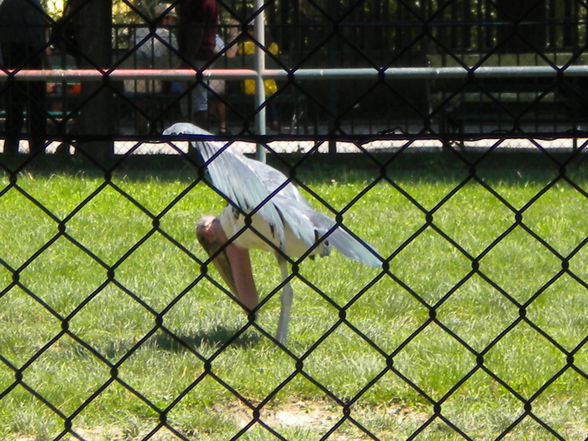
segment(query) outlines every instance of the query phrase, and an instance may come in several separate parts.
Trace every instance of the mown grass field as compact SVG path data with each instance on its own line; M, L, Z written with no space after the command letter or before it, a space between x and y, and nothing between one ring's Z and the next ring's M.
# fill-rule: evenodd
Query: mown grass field
M492 155L472 169L443 155L407 155L391 162L384 174L367 159L305 160L295 172L313 206L328 214L314 194L342 212L344 223L389 261L389 272L362 267L337 255L302 263L293 284L295 295L287 351L282 350L250 324L238 305L204 276L196 259L206 259L193 234L195 220L203 214L220 212L225 204L186 166L149 159L126 162L109 177L80 162L54 164L51 159L26 167L13 182L6 172L0 178L0 438L43 441L55 439L124 440L155 439L223 440L227 439L260 440L370 439L366 431L383 440L414 439L430 440L495 439L509 429L506 439L539 440L565 439L583 441L588 437L588 222L588 167L583 159L567 166L565 174L545 156ZM281 282L273 256L254 251L252 261L262 300ZM258 325L273 336L279 311L277 293L266 302L258 315ZM254 419L254 413L232 391L259 409L260 422ZM368 186L372 186L353 206L348 206ZM209 275L222 285L219 275L211 268Z

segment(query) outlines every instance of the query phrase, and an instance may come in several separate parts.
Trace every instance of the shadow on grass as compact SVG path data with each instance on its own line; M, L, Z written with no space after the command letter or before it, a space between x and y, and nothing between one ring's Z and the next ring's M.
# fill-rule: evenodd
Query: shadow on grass
M218 348L224 345L242 348L250 348L256 345L262 340L259 334L251 332L246 332L240 335L236 336L238 331L217 326L205 332L195 335L180 335L169 333L158 333L153 339L154 345L163 350L175 352L184 352L192 349L202 353L203 349Z
M583 178L588 167L588 150L566 151L549 151L549 156L538 149L520 152L515 149L495 150L486 157L484 151L465 151L458 154L444 151L405 152L401 154L383 153L367 155L360 153L339 154L332 156L321 154L272 154L267 157L268 164L288 174L290 167L297 165L296 175L304 182L312 184L327 182L335 176L338 181L352 183L380 177L383 167L389 176L400 180L418 177L422 180L435 181L449 177L462 179L470 173L470 162L475 163L477 172L518 185L522 181L544 181L558 175L562 164L566 165L567 172L572 172L575 179ZM13 172L30 173L36 176L51 176L57 173L79 177L104 178L106 169L116 180L121 178L140 182L156 177L160 182L183 180L191 182L198 177L198 168L189 158L173 155L140 155L110 158L101 166L92 163L82 155L67 156L53 155L40 155L30 158L25 155L10 156L0 155L0 178ZM525 172L524 180L512 170Z

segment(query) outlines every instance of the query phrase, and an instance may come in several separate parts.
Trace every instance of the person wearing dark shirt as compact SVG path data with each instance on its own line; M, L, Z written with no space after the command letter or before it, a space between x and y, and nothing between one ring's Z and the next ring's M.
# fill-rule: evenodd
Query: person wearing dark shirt
M197 69L208 68L215 53L217 27L219 12L216 0L180 0L178 7L179 24L178 29L178 40L179 50L182 60L182 67ZM208 93L203 84L198 84L192 91L190 100L184 112L193 118L195 123L203 127L207 127Z
M2 57L2 69L41 69L43 65L44 52L46 44L46 17L40 4L39 0L2 0L0 4L0 44ZM27 116L27 129L29 141L29 149L31 153L44 150L46 130L46 96L45 83L38 81L17 81L13 79L8 79L5 84L6 123L4 153L17 153L24 121L25 109Z

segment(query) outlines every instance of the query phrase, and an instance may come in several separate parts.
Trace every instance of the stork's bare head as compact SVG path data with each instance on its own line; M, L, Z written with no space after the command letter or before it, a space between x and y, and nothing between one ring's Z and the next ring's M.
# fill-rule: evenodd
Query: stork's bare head
M226 242L226 237L223 230L219 219L211 215L207 215L202 217L197 221L196 228L196 234L198 239L202 246L206 248L204 242L208 244L219 242L223 239L223 235Z

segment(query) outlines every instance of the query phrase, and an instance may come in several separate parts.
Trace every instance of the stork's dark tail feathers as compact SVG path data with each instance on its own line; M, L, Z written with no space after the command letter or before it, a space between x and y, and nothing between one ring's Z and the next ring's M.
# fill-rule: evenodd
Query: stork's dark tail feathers
M333 247L344 256L358 262L370 267L377 268L381 267L382 263L377 257L377 253L370 245L355 238L340 227L333 228L337 224L330 218L313 210L311 219L319 236L328 247Z

